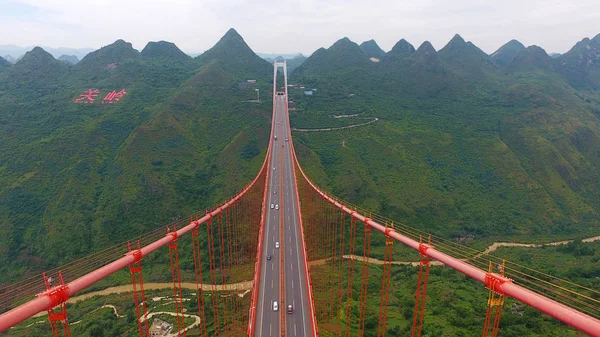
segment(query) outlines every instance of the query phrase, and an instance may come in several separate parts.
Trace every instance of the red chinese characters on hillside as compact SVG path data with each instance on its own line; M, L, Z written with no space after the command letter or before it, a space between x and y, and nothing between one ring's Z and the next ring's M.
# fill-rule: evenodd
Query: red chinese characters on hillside
M79 95L79 98L74 99L74 103L85 104L94 104L96 97L100 95L99 89L87 89L84 93ZM108 93L102 100L102 104L113 104L118 102L123 96L128 93L123 89L118 92L114 90Z
M74 100L75 103L89 104L93 104L95 99L98 95L100 90L96 89L88 89L84 94L80 94L80 97Z
M118 102L125 94L126 96L126 92L123 88L121 91L117 92L114 90L106 95L102 101L102 104L109 103L107 104L112 104Z

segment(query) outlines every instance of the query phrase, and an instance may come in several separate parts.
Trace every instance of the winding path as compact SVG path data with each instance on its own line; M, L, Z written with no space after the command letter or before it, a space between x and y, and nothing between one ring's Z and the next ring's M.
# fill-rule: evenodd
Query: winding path
M121 286L116 286L70 298L66 303L75 303L99 295L99 296L123 293L132 292L133 290L131 285L123 285ZM243 282L221 285L200 284L200 289L208 291L243 291L246 295L247 290L251 290L253 281L243 281ZM144 283L144 290L146 291L150 290L171 289L174 285L171 283ZM181 289L196 290L196 283L181 283Z
M536 248L540 248L543 246L555 246L564 245L572 242L575 240L567 240L561 241L540 244L536 244L530 243L531 244L510 242L495 242L489 246L482 252L475 255L470 259L460 259L466 261L480 257L484 255L487 255L497 250L502 247L517 247ZM418 261L392 261L392 265L410 265L415 267L420 265ZM343 255L343 258L351 260L364 262L366 260L363 256L353 255ZM328 259L317 260L309 261L309 266L316 266L325 264ZM383 265L384 261L379 259L369 258L367 263L377 265ZM587 243L598 241L600 241L600 236L595 236L589 238L583 239L582 242ZM435 260L430 262L430 266L439 266L444 265L440 262Z
M374 117L373 119L369 121L364 123L351 125L342 127L332 128L323 128L307 129L295 128L291 128L291 131L304 132L316 132L333 131L352 128L356 127L363 126L377 122L380 118Z
M191 325L188 326L182 331L177 332L168 334L167 337L175 337L179 336L185 332L197 326L201 323L201 319L199 316L190 314L182 314L184 317L193 318L195 319L195 322ZM159 315L169 315L174 317L178 316L173 312L153 312L151 313L147 313L147 315L143 317L140 317L140 321L149 320L152 316Z

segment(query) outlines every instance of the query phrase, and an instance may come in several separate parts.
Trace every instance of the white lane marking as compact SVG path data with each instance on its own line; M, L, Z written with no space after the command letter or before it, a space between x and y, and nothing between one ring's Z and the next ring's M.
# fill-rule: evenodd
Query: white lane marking
M262 336L262 331L264 323L264 310L266 306L266 298L265 294L266 288L266 281L267 269L262 267L261 274L262 274L261 281L261 286L258 293L262 294L262 302L263 303L259 302L258 315L259 315L258 322L260 322L258 328L259 336ZM270 231L268 224L266 227L265 233L263 233L264 237L262 239L263 241L265 252L267 252L269 248L268 240L268 236ZM275 175L272 175L271 186L275 186ZM274 270L274 264L272 264L272 270ZM273 214L273 218L275 219L275 214Z
M290 269L293 270L293 266L294 265L290 264Z
M272 272L274 269L274 264L271 264L272 268Z
M290 255L292 255L292 249L290 247Z
M269 328L270 334L269 334L271 337L272 333L272 325L271 323Z
M294 335L297 336L296 324L294 324Z
M299 268L301 268L300 257L300 244L297 242L301 239L298 234L298 225L297 221L299 216L296 212L296 208L294 208L293 216L294 216L293 222L296 240L297 261ZM301 296L302 326L306 328L306 320L304 308L304 303L306 299L305 296ZM299 287L302 288L302 278L299 271L298 276L300 284ZM291 165L291 160L288 165L290 171L293 169ZM291 199L295 199L298 196L294 194ZM309 280L305 280L305 282L309 282ZM293 182L292 187L293 189ZM305 295L308 296L308 294Z
M274 279L271 279L272 283L271 281L271 288L274 288Z
M294 287L294 281L292 278L292 283L291 284L293 290Z

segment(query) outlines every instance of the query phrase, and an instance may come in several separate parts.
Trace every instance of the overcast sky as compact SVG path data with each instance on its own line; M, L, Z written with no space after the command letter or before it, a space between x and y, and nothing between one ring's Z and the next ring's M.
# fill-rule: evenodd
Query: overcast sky
M442 0L276 0L168 0L0 0L0 45L12 44L21 46L40 45L53 47L98 48L122 38L141 51L148 41L168 40L175 43L184 51L190 53L202 52L211 47L231 27L236 29L255 52L272 53L311 53L320 47L328 47L338 39L346 36L358 43L374 38L386 52L400 39L405 38L416 47L428 39L436 49L441 49L456 32L490 54L507 41L514 38L526 45L536 44L550 52L565 52L579 40L600 34L600 3L596 0Z

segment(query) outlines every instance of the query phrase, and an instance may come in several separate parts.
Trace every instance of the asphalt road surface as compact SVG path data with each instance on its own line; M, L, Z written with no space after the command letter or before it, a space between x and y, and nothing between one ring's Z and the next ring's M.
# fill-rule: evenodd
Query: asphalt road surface
M289 134L289 122L286 115L285 102L285 96L279 94L276 98L275 133L277 137L271 149L271 173L268 186L268 204L266 221L263 236L263 250L261 274L259 288L255 336L259 337L268 336L279 336L281 332L281 319L285 319L285 336L310 336L310 317L308 305L307 282L305 272L305 260L302 246L296 188L293 171L293 158L289 144L291 140L285 141ZM273 301L278 302L278 311L273 310ZM288 313L287 307L290 303L293 309L293 313ZM271 208L271 204L277 205L279 209ZM283 289L282 288L282 271L284 276ZM279 242L279 248L275 248L277 242ZM269 254L271 259L267 260ZM281 299L283 294L283 304Z

